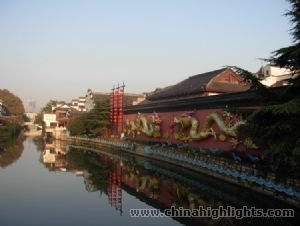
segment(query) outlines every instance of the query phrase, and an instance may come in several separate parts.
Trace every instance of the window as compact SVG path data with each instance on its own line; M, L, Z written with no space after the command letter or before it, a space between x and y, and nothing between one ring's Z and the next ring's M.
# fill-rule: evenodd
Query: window
M269 70L266 70L266 76L269 76Z

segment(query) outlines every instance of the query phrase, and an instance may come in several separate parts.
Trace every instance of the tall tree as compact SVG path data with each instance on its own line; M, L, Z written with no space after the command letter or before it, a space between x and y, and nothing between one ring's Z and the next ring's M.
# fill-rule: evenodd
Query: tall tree
M291 35L292 33L294 43L290 46L282 48L279 49L273 52L274 54L271 59L271 62L279 66L283 67L287 67L299 75L300 65L300 1L298 0L287 0L290 2L291 6L291 10L289 10L286 14L290 19L293 25L291 29ZM297 83L296 79L293 83Z
M93 109L89 112L83 114L79 116L71 118L67 126L68 130L70 131L71 135L82 135L97 136L101 136L108 126L109 124L109 103L108 101L104 101L102 102L96 102L94 109Z
M276 104L269 105L253 112L247 120L247 125L241 128L240 133L249 135L259 145L266 150L265 153L271 159L283 170L292 173L298 172L294 166L299 167L300 163L300 138L299 134L300 124L300 64L300 0L288 0L291 6L291 8L286 15L289 16L293 26L291 30L294 40L292 45L274 51L269 61L272 65L288 68L293 72L293 77L289 80L290 85L283 87L276 97Z
M0 89L0 98L2 101L4 105L8 110L10 114L20 117L21 120L25 111L23 104L20 98L9 91L5 89Z

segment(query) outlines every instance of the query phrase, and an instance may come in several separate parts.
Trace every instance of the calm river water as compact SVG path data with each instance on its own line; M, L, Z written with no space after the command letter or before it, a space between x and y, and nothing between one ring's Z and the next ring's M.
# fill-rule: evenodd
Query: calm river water
M60 143L50 144L42 147L37 145L32 138L27 138L22 145L0 152L0 226L13 225L52 225L145 225L152 224L168 226L172 225L296 225L296 218L289 219L279 218L246 218L242 219L226 218L213 219L207 218L134 217L130 217L130 209L148 209L152 208L163 210L171 207L196 208L200 206L215 208L219 206L230 206L238 208L245 206L265 209L270 208L293 208L277 201L220 181L163 163L123 153L119 151L105 150L100 150L96 153L86 148L66 147ZM296 216L300 212L296 210Z

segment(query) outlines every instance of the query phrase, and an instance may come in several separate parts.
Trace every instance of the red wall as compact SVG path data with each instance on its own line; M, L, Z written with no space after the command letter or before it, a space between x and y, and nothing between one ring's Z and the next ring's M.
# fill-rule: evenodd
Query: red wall
M144 135L145 134L136 135L134 139L139 140L153 141L160 142L169 142L179 144L187 143L191 146L198 147L209 148L213 148L215 147L224 150L231 150L233 149L232 145L230 141L232 137L227 137L226 141L221 141L217 138L220 134L220 130L216 124L214 123L212 127L218 135L216 140L211 136L206 139L199 141L190 141L186 142L175 139L174 136L177 130L177 125L172 129L172 125L175 117L179 118L185 111L177 111L175 112L164 112L158 113L160 120L162 121L161 126L161 138L154 138ZM219 113L222 117L223 111L219 109L208 109L204 110L195 110L195 114L193 116L198 119L198 131L200 131L203 126L204 121L207 116L212 113L215 112ZM131 121L135 120L138 114L130 114L128 115L124 115L124 124L127 119ZM241 151L245 151L247 148L242 144L237 145L237 150ZM145 116L149 122L151 117L154 113L140 113ZM189 129L186 129L186 133L188 136ZM256 150L249 150L255 153L258 151ZM239 121L236 116L234 121ZM132 138L132 135L128 136ZM126 128L126 126L123 127Z

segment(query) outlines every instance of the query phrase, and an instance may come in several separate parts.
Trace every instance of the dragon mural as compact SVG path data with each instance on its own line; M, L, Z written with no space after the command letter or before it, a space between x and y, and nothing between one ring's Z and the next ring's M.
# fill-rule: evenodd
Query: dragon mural
M137 134L143 133L144 134L151 137L157 138L161 137L160 128L161 121L157 113L154 113L151 117L149 121L149 123L146 117L140 113L138 113L136 119L133 121L126 120L126 131L127 135L133 134L134 137Z
M240 126L246 123L246 121L239 119L235 117L230 113L225 111L221 114L217 112L210 113L204 120L204 121L201 127L199 121L195 115L195 111L188 111L190 112L185 112L179 117L174 117L174 122L171 124L173 129L174 126L176 126L178 130L172 130L175 139L186 142L193 141L201 141L210 138L210 137L223 142L229 141L234 149L240 144L244 144L248 148L258 148L248 137L243 141L239 140L237 136L238 131L237 131ZM161 136L161 125L162 121L157 113L153 113L148 119L142 114L139 112L134 120L126 120L125 132L127 136L131 135L134 137L137 135L143 134L150 137L157 138L165 138ZM213 125L217 125L219 129L218 133L214 130Z
M194 140L201 140L205 139L209 137L214 137L214 139L217 139L216 133L212 127L214 123L218 126L221 132L218 138L222 141L225 141L227 136L230 137L237 137L237 131L238 127L246 123L242 119L234 124L232 122L232 117L230 113L224 112L223 116L215 112L208 115L205 120L201 129L199 131L198 126L199 122L194 115L194 112L183 113L179 118L174 117L174 123L179 126L177 133L175 133L175 138L179 140L185 141ZM187 136L185 132L189 128L189 133Z

